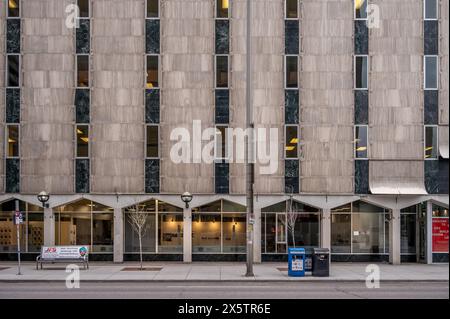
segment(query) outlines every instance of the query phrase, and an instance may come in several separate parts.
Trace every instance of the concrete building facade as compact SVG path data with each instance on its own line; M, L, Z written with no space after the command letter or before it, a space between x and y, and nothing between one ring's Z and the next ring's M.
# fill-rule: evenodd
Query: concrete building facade
M246 227L245 165L219 154L218 139L228 147L231 140L223 138L227 128L246 129L247 0L0 0L0 108L0 194L0 259L15 259L16 239L12 218L16 199L26 218L21 231L25 258L34 258L42 245L89 245L93 259L121 261L137 259L139 246L128 216L136 211L147 214L146 231L143 242L145 259L190 261L246 260ZM255 129L272 129L278 133L265 144L277 166L268 174L262 172L267 163L255 162L254 207L254 261L285 260L288 246L329 247L333 261L448 262L448 0L251 0L251 117ZM174 146L177 142L188 150L180 164L174 157ZM43 190L50 194L49 207L43 208L36 195ZM194 196L188 208L179 196L187 191ZM186 140L175 133L181 131L189 133ZM214 154L209 163L200 155Z

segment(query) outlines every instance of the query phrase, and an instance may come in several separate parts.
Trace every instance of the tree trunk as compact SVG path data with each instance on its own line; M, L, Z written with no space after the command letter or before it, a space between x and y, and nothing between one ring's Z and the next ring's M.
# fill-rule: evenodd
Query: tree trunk
M143 230L139 229L139 238L140 254L140 270L143 270L143 264L142 247L142 231Z

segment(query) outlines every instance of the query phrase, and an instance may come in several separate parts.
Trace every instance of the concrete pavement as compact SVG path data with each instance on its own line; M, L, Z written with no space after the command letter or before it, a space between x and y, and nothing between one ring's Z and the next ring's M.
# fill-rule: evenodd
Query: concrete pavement
M171 281L239 281L261 282L280 281L286 282L295 281L365 281L368 274L366 270L367 263L331 263L330 277L313 277L309 274L305 277L288 277L287 272L287 263L263 263L254 265L254 277L245 277L245 263L205 263L197 262L189 264L174 262L147 262L144 266L148 269L144 271L134 270L139 265L135 263L126 263L120 264L91 262L89 270L83 270L80 265L80 280L86 282L91 281L95 282L146 281L160 282ZM449 281L449 264L435 264L431 265L419 264L403 264L399 265L379 264L381 281ZM68 274L65 270L65 264L44 265L44 270L35 270L35 263L22 263L22 275L17 275L17 263L11 262L0 262L0 282L16 281L65 281Z

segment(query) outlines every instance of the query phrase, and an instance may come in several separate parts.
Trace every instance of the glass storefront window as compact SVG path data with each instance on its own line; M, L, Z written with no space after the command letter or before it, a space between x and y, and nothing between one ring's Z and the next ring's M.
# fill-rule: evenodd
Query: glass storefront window
M416 214L401 214L401 254L416 254Z
M156 228L156 214L148 213L146 221L144 228L142 239L142 252L156 252L156 238L155 234ZM139 238L138 234L134 230L130 222L130 213L125 213L125 252L139 252L140 248L139 242Z
M276 214L272 214L268 213L263 215L265 215L265 225L262 225L263 231L264 233L265 231L265 252L268 253L276 253L276 243L275 245L276 239Z
M104 252L113 253L113 214L109 213L93 213L93 252Z
M192 251L199 253L221 253L221 214L212 214L202 213L200 214L192 214Z
M295 214L296 216L290 219L288 214L287 218L288 222L288 243L289 247L320 247L320 225L319 214ZM294 225L292 233L291 223ZM295 241L292 241L294 237ZM295 222L291 221L295 220Z
M159 214L158 231L158 252L172 252L183 253L183 214L165 214Z
M352 230L353 253L367 253L371 254L373 253L377 254L384 253L384 228L385 218L384 214L368 213L353 213Z
M91 213L67 213L61 214L61 213L56 216L55 222L55 241L56 245L83 245L90 246L91 242Z
M351 253L351 214L333 214L332 212L331 219L331 253Z
M42 207L36 206L19 200L19 210L22 212L24 223L20 225L20 234L21 252L39 252L44 240L43 223L44 217ZM14 222L13 218L15 210L15 200L10 200L0 204L0 252L17 252L17 228Z
M246 249L246 214L223 214L222 221L223 219L223 252L236 253L245 253Z

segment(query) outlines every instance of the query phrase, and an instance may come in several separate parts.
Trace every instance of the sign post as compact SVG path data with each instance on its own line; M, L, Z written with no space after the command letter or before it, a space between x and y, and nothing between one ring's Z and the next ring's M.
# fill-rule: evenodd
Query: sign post
M17 243L18 263L18 274L16 275L21 275L21 261L20 242L20 224L24 223L23 222L23 216L21 212L19 210L19 201L17 200L15 200L15 206L14 223L16 224L17 230Z

